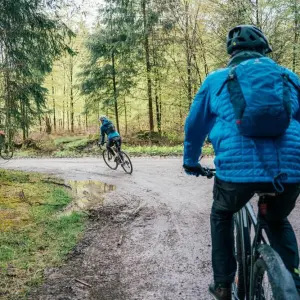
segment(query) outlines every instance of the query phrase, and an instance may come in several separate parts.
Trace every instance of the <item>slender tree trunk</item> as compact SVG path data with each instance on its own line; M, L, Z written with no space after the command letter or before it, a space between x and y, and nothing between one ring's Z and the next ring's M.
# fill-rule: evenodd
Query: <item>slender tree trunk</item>
M26 139L26 125L25 108L24 101L20 100L20 107L22 120L21 122L22 132L22 136L24 142Z
M149 120L149 126L150 132L154 132L153 108L152 90L151 69L150 57L149 38L149 32L147 16L146 9L146 0L142 0L141 3L143 16L144 34L144 44L146 63L147 82L148 100Z
M53 74L52 72L51 79L52 89L52 93L53 109L53 122L54 132L56 132L56 109L54 93L54 83Z
M28 109L25 104L25 121L26 119L25 127L25 131L26 139L28 139L29 135L29 129L28 114Z
M182 91L180 88L179 95L179 100L180 98L179 103L179 116L181 123L183 118L182 105L182 95L181 97L182 93Z
M81 129L81 115L79 115L78 118L78 125L80 131Z
M74 103L73 86L73 58L74 57L70 56L70 118L71 128L71 132L74 133Z
M158 133L161 134L161 114L160 109L159 92L160 78L158 68L159 68L158 61L158 57L155 45L155 40L154 31L152 31L152 36L151 34L152 40L152 51L153 63L154 69L153 67L154 79L154 97L155 101L156 117L156 121Z
M203 40L201 36L199 37L201 48L201 53L204 65L205 75L208 76L209 72L209 70L207 62L205 49ZM199 74L200 84L202 84L202 81L201 74Z
M155 74L155 86L154 84L155 90L155 98L156 110L157 128L160 135L161 133L161 114L160 109L159 96L158 92L159 93L158 89L159 79L158 71L156 69Z
M128 132L128 126L127 111L127 106L125 96L124 98L124 108L125 122L125 136L127 136Z
M11 90L10 78L10 74L8 68L6 68L4 72L4 99L5 105L4 103L5 119L5 126L6 130L10 128L12 117L13 112L12 111L12 102L10 88ZM6 45L1 45L3 46L2 51L3 59L5 66L9 65L8 57L6 51ZM8 139L10 140L12 139L10 129L9 131L5 133L8 135Z
M187 79L187 98L189 107L191 106L192 100L192 81L191 68L192 70L191 61L191 52L189 38L189 5L187 1L185 1L185 35L184 40L185 38L186 57L186 61Z
M88 118L87 103L86 104L87 100L85 99L85 126L87 131L88 127Z
M41 116L40 112L38 117L39 121L39 130L41 134L42 131L42 123Z
M65 127L65 108L66 92L66 71L65 64L63 64L64 72L64 76L63 91L63 105L62 120L62 128L64 131Z
M114 99L114 103L115 115L117 128L118 132L120 132L119 123L118 106L117 95L116 80L115 63L115 57L114 50L112 50L112 56L111 54L112 62L112 67L113 87Z
M256 11L256 25L258 28L262 28L261 27L259 16L259 0L256 0L256 9L255 7Z
M67 122L67 130L70 131L70 121L69 106L69 101L66 101L66 108Z
M296 3L300 0L294 0L294 36L293 53L292 68L293 72L296 72L297 60L297 53L299 37L300 26L299 17L299 10L298 3Z

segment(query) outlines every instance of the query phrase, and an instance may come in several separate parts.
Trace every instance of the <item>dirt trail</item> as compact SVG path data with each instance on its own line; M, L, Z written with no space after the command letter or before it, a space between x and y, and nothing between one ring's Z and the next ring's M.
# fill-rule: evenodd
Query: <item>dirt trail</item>
M212 198L212 180L186 176L181 169L181 158L143 158L133 159L134 173L130 176L119 170L115 171L109 170L100 159L90 158L82 159L22 159L13 161L2 167L22 170L44 172L60 176L66 180L94 180L117 186L115 190L105 195L105 201L94 202L91 221L82 241L71 254L69 259L62 268L47 270L45 284L31 295L29 299L58 300L76 299L107 300L149 300L210 299L207 293L207 286L211 279L209 217ZM300 228L297 208L291 217L296 228ZM212 160L202 161L211 166Z

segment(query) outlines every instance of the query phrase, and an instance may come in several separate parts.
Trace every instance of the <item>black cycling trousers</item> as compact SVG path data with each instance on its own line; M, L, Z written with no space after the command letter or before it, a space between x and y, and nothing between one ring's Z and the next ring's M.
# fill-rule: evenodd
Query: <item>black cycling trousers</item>
M115 138L108 139L106 146L108 151L110 151L111 154L113 154L113 152L111 148L115 143L118 149L118 151L120 151L122 142L121 137L113 137Z
M253 196L256 191L267 192L275 192L272 183L231 183L215 178L214 188L213 192L214 200L211 212L212 261L214 277L214 281L218 283L233 283L236 270L236 261L234 255L233 214L242 208ZM271 245L281 257L288 270L290 270L297 286L300 290L300 277L294 272L294 268L298 269L299 263L299 258L297 242L293 229L287 218L295 206L296 201L300 192L300 184L285 184L283 193L271 198L272 200L268 201L268 206L266 218L269 228L270 234L269 236Z

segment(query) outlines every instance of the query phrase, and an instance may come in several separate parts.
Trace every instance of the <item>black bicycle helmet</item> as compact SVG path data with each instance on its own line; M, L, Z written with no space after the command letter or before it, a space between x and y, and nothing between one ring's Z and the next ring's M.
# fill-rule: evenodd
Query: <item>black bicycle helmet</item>
M239 25L230 30L227 37L227 51L230 56L234 51L239 50L256 50L261 51L265 54L272 52L272 49L266 37L260 29L252 25Z

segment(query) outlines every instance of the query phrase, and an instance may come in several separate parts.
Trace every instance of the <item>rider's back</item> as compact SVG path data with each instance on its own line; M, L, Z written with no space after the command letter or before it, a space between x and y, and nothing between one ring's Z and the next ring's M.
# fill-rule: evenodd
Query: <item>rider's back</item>
M217 95L220 88L228 76L230 68L225 68L212 73L207 77L199 96L207 98L208 103L205 109L209 111L210 118L215 120L207 120L211 125L209 138L213 145L216 154L215 163L217 170L217 175L220 179L231 182L272 182L276 174L283 173L287 173L287 179L285 182L291 183L300 182L300 123L299 94L295 87L289 82L288 85L290 93L292 116L289 126L283 135L275 138L265 138L253 139L241 135L236 124L236 120L228 89L224 87L219 95ZM284 70L296 85L300 86L300 81L296 74L284 68ZM260 76L268 76L268 74L260 74ZM265 57L262 59L273 61ZM193 106L190 113L193 114Z
M107 135L108 139L111 139L115 137L119 137L120 136L118 132L116 130L114 126L110 120L104 120L102 125L101 126L101 132L103 132Z

